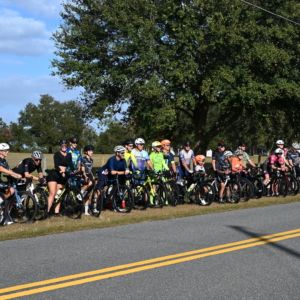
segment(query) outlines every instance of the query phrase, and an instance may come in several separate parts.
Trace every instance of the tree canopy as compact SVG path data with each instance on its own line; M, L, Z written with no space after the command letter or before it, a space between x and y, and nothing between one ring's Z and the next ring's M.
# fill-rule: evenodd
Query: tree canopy
M192 135L198 150L205 150L210 140L238 121L244 119L264 127L276 120L278 110L296 131L300 127L297 116L300 106L300 65L300 27L236 0L211 1L206 0L69 0L63 4L64 10L61 14L62 20L59 30L52 35L58 49L51 65L56 68L52 75L59 75L66 88L83 87L84 91L81 97L87 112L100 119L120 111L125 104L129 107L124 114L124 120L128 123L146 129L149 136L162 136L166 138L182 139ZM300 21L300 4L294 0L279 0L266 2L259 0L255 3L275 13Z

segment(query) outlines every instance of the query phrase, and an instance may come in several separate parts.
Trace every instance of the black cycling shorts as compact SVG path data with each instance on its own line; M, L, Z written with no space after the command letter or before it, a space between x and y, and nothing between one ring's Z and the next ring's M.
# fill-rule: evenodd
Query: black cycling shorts
M57 182L58 184L62 184L64 185L66 183L67 179L63 177L62 177L60 173L54 169L52 170L48 173L48 174L46 178L47 182Z

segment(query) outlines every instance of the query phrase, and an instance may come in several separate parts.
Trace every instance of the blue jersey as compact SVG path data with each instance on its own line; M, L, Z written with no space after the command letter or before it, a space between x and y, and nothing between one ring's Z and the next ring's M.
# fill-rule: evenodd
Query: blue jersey
M82 157L80 151L77 150L72 148L68 148L66 152L67 153L71 153L72 157L72 162L75 170L79 169L78 168L78 162L82 160ZM69 169L66 171L70 171Z
M100 170L104 171L105 170L107 169L109 172L108 179L113 179L113 176L111 175L110 174L111 171L124 171L127 169L128 169L125 159L118 160L117 161L116 156L113 156L109 158L107 162Z
M150 160L148 153L144 150L143 150L139 152L135 150L137 149L133 149L132 151L136 160L137 164L137 167L135 167L132 163L132 167L131 165L133 171L140 170L138 171L144 172L145 168L145 163Z
M173 154L171 152L167 153L163 152L162 151L166 165L171 169L171 164L174 163L175 163L175 159Z

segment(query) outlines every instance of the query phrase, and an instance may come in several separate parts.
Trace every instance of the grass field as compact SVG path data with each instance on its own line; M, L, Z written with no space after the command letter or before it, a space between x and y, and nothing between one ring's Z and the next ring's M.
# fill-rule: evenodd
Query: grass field
M283 197L273 198L264 198L257 200L252 199L248 202L243 202L236 204L232 204L220 205L214 202L211 206L205 207L186 204L175 207L165 207L162 209L151 209L149 208L145 211L133 211L128 214L120 214L109 211L104 211L99 218L88 216L82 216L82 219L77 220L73 220L66 217L58 218L53 217L49 219L28 224L15 224L8 226L0 227L0 241L11 239L24 238L68 232L116 226L124 225L134 223L147 222L166 219L177 218L236 210L243 209L296 202L300 202L300 194L299 196L282 198ZM15 166L23 159L30 156L30 154L23 154L9 153L8 161L11 167ZM111 155L94 155L95 167L101 167ZM46 154L47 162L47 168L53 168L52 161L53 155ZM257 157L253 157L253 161L257 163ZM210 158L207 161L210 166Z

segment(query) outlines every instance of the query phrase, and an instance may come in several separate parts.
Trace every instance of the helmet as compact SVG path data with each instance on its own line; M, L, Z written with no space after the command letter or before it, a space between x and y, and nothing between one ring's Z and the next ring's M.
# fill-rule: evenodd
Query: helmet
M218 143L218 147L221 146L225 146L225 142L219 141Z
M68 140L66 139L60 139L58 143L58 145L67 144L68 144Z
M292 147L297 150L300 149L300 145L298 143L294 143L293 142Z
M277 140L276 143L276 145L284 145L284 141L282 140Z
M241 155L243 155L243 151L241 150L236 150L235 153L236 156Z
M42 160L43 158L43 153L40 151L33 151L31 157L35 158L36 159Z
M168 140L164 140L161 142L162 146L169 145L172 143Z
M124 145L134 144L134 143L133 139L127 139L123 142L123 146Z
M154 147L152 148L160 146L161 148L162 144L158 141L156 141L152 143L152 147Z
M140 138L138 138L135 140L135 144L145 144L145 143L144 139Z
M231 156L234 154L230 151L226 151L222 154L226 157L229 156Z
M117 152L124 152L125 150L126 149L122 146L121 145L117 146L114 148L114 150L115 154Z
M203 155L197 155L195 158L196 162L200 162L206 159L207 158Z
M5 150L9 150L10 149L9 145L5 143L1 143L0 146L0 151Z
M283 154L283 150L281 148L277 148L274 153L277 154Z
M243 147L241 146L246 146L245 142L239 142L238 146Z
M191 146L191 142L188 140L187 140L182 144L185 146Z
M89 150L94 150L94 147L91 145L86 145L84 148L84 152L91 151Z
M73 143L79 143L79 139L75 136L74 136L70 138L70 142Z

